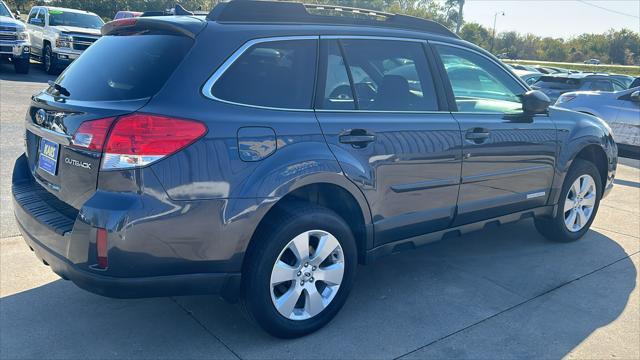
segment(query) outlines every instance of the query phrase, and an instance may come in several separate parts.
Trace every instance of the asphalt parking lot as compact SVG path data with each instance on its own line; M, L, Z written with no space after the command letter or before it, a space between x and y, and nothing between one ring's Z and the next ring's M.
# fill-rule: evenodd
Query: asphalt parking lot
M568 244L551 243L538 234L529 220L440 242L419 249L389 256L372 265L360 268L356 286L344 308L334 321L315 334L296 340L273 339L248 321L237 306L225 303L214 296L181 297L128 300L109 299L88 293L57 277L31 253L19 234L13 219L10 197L10 180L14 160L23 151L23 120L31 94L43 88L50 78L36 64L28 76L16 75L11 66L1 64L0 69L0 359L74 358L317 358L377 358L551 358L640 359L640 161L623 159L618 171L615 190L603 202L591 231L580 241Z

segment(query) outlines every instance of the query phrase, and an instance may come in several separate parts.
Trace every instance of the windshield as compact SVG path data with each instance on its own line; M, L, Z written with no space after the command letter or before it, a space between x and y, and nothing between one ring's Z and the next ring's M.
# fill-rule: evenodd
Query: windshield
M99 29L105 24L97 15L81 13L65 12L61 10L49 10L49 26L68 26L84 28Z
M0 2L0 16L11 17L13 17L10 11L6 6L4 3Z

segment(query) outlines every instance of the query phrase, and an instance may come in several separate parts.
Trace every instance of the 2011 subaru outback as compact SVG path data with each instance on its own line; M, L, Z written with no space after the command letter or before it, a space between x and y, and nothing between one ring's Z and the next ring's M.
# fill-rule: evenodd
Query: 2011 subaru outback
M551 107L546 96L531 89L490 54L462 40L437 23L403 16L336 7L277 2L234 1L217 6L206 18L187 16L126 19L108 23L99 39L46 90L34 96L26 118L26 153L16 161L13 177L14 211L27 244L59 275L94 293L116 297L135 297L219 293L229 300L242 299L252 317L271 334L284 337L300 336L324 326L341 309L354 282L356 266L392 252L491 225L534 216L538 230L554 241L573 241L583 236L596 216L600 199L611 189L617 162L617 149L608 126L596 117Z

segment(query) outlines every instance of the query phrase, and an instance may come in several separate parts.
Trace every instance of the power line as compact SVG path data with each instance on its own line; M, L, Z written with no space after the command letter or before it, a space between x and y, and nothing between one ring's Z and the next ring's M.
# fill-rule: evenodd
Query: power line
M596 4L590 3L584 0L577 0L578 2L607 11L613 13L624 16L632 17L640 20L640 16L636 16L634 15L628 14L615 10L601 6Z

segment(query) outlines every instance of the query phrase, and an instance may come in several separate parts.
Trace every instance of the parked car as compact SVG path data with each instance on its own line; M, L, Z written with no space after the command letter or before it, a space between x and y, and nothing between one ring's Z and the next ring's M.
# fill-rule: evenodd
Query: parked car
M36 6L31 9L27 21L27 26L32 40L31 58L43 63L46 72L50 74L58 73L76 59L100 37L100 30L104 23L102 19L94 13L78 10L45 6Z
M544 74L549 74L560 73L561 71L553 69L553 68L543 66L539 65L536 65L532 66L536 71L541 73Z
M600 60L594 58L592 59L591 59L584 61L584 64L597 65L599 65L601 63Z
M630 89L614 92L572 92L566 93L559 97L556 103L556 106L596 116L602 119L609 124L613 131L614 137L619 147L629 152L636 154L640 154L640 87L635 87Z
M519 70L529 71L530 72L540 72L535 68L531 66L519 64L510 64L512 68Z
M558 67L554 67L546 66L547 69L549 69L553 70L557 73L579 73L582 71L577 70L562 68Z
M580 73L576 74L555 74L542 76L535 84L532 88L538 89L545 93L554 103L559 96L567 92L578 91L596 91L611 92L623 90L627 88L624 84L614 77L607 74L591 73Z
M142 12L128 11L118 11L115 16L114 19L115 20L127 18L133 18L141 16L143 14Z
M518 76L526 83L531 86L532 85L538 81L544 74L543 74L539 72L532 72L524 70L520 70L514 69L513 72Z
M16 18L4 1L0 1L0 61L11 61L16 72L22 74L28 73L30 65L29 59L30 55L30 38L24 24Z
M26 116L26 153L15 162L12 185L15 216L26 242L53 271L83 288L105 296L136 297L218 293L231 302L241 298L252 317L270 333L284 338L305 335L327 324L345 303L358 267L390 253L492 225L533 217L539 231L555 242L578 241L592 225L601 199L612 189L617 163L617 148L607 124L595 117L549 106L549 98L531 89L488 52L463 40L439 23L400 15L347 9L336 16L335 6L266 1L235 1L218 4L208 16L171 16L118 20L105 25L100 39L46 90L34 95ZM346 11L358 11L352 19Z

